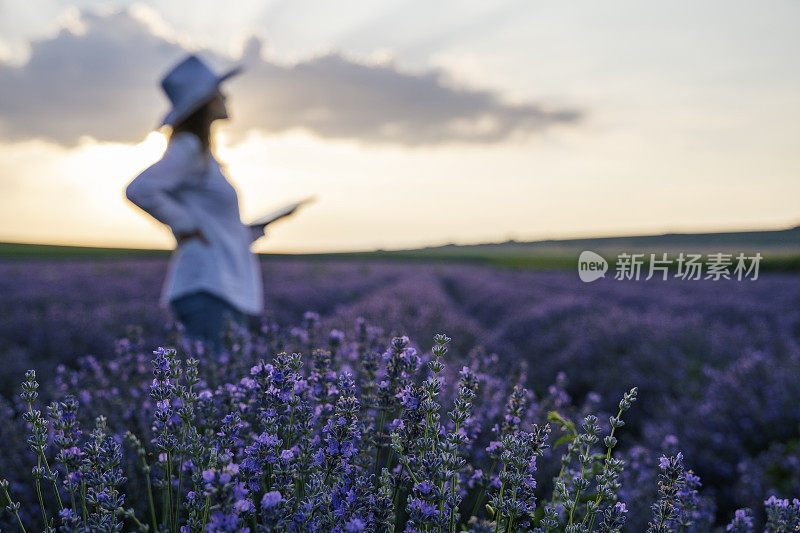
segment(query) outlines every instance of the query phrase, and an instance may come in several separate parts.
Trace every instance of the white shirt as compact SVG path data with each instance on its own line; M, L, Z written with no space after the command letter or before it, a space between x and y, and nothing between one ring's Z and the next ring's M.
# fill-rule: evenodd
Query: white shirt
M170 260L159 303L160 307L168 307L171 300L201 290L207 291L222 298L244 313L259 314L263 311L263 295L259 261L250 250L250 244L265 234L262 228L253 228L241 223L237 193L220 169L219 164L211 154L203 155L200 140L189 132L180 132L173 137L161 159L142 172L130 182L126 189L126 196L133 203L170 228L176 234L200 229L209 242L205 244L198 238L191 238L178 245Z

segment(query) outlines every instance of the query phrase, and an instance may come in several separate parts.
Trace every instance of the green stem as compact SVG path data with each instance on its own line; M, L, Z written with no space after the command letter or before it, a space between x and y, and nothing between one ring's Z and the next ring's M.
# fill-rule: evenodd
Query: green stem
M166 459L166 497L165 518L167 527L174 532L174 528L172 512L172 496L171 473L171 452L167 450ZM167 420L164 423L163 434L166 442L168 434Z
M149 467L146 462L144 457L142 457L142 461L144 468L145 473L147 480L147 492L152 524L153 524L153 531L156 532L157 530L157 523L151 484L151 480L149 472Z
M267 468L267 489L265 490L269 491L272 487L272 478L273 474L272 469L272 465L268 463Z
M302 501L305 497L306 475L308 469L307 456L305 453L301 453L302 459L301 458L300 468L301 476L300 474L299 494L298 501Z
M178 485L176 494L175 511L175 518L176 524L180 522L181 502L182 484L184 456L182 451L179 461L178 470L179 468L179 474Z
M162 509L162 525L169 527L169 523L163 522L168 517L167 506L167 493L163 485L161 489Z
M59 505L59 510L63 510L63 504L61 500L56 481L51 471L47 459L42 450L42 458L44 462L46 470L51 481L52 486L57 499L58 507Z
M452 477L451 484L451 497L455 502L456 492L456 484L458 472L454 472ZM455 529L454 519L455 515L455 506L450 512L450 521L448 530L450 533L454 533ZM459 424L457 421L455 424L455 435L458 436L459 430ZM457 457L458 454L458 449L456 447L455 453Z
M496 510L495 523L495 533L498 533L501 515L500 514L500 508L502 505L503 494L505 486L505 482L502 482L498 500L498 509ZM501 478L506 470L506 466L504 463L503 469L501 473Z
M39 456L44 463L49 480L50 480L54 490L59 508L59 511L63 510L63 505L60 496L55 478L53 476L46 457L43 447L37 447L36 451ZM28 402L29 409L29 413L33 416L32 404Z
M380 422L377 431L378 440L376 448L376 456L374 472L375 478L377 479L379 473L378 468L379 470L380 458L382 450L383 427L384 427L386 411L385 408L381 408L381 413Z
M568 449L567 455L562 462L562 466L561 467L558 475L554 481L554 488L550 504L551 509L554 506L556 498L555 486L557 482L561 480L565 471L565 465L568 464L571 459L572 454L571 450Z
M72 511L77 513L77 508L76 501L74 495L74 488L72 488L69 478L70 472L68 465L64 463L66 474L66 480L70 488L69 493L72 505Z
M289 425L289 434L287 440L292 437L293 431L293 420L295 408L294 402L295 396L295 388L293 382L292 388L291 405Z
M111 512L112 516L111 515L112 521L110 531L114 531L116 530L117 522L117 511L119 508Z
M3 489L8 505L9 510L14 507L14 513L21 530L23 533L27 533L25 528L22 522L17 509L13 505L12 500L4 483L3 485Z
M478 509L479 509L486 491L486 487L483 487L479 492L478 496L471 512L470 517L466 517L468 521L471 516L477 516ZM497 459L494 459L489 470L488 478L490 481L493 474L497 463Z
M201 531L204 532L208 516L209 505L210 495L207 495L206 498L205 502L205 506Z
M403 473L405 469L405 465L403 465L399 473L397 478L397 482L395 483L391 500L395 508L397 514L397 509L398 504L394 500L399 496L400 492L400 485L401 485L400 481ZM397 517L395 513L395 521Z
M512 525L513 527L513 522L512 517L509 516L507 521L506 532L511 531ZM517 487L515 487L513 492L512 501L512 508L513 508L516 501L517 489Z
M83 477L81 480L81 501L82 513L84 524L84 529L86 529L86 524L88 520L88 511L86 505L86 485L85 480Z
M410 476L415 484L419 483L416 477L411 469L405 456L400 456L401 460L402 461Z
M591 531L596 515L596 510L601 498L598 492L595 502L595 511L591 513L591 518L589 524L588 530ZM610 460L612 452L612 448L608 447L606 456L604 466L607 466ZM616 427L612 425L610 433L610 437L613 438L615 433ZM620 409L616 417L619 420L623 411Z
M128 513L121 507L116 510L118 511L122 511L122 515L129 517L134 520L134 522L138 525L140 529L144 529L146 526L132 513Z
M390 448L389 447L388 452L387 461L385 467L386 468L391 471L392 467L392 460L394 456L394 450Z
M168 484L169 518L172 525L172 531L176 530L176 526L175 521L173 516L173 512L172 489L172 474L171 470L172 464L172 457L171 452L167 452L168 472Z
M434 435L434 439L436 443L437 448L439 444L439 431L435 431L437 432ZM433 372L433 376L434 382L437 381L437 372ZM438 354L436 359L437 365L439 361L439 359ZM433 400L433 397L430 399Z
M178 466L179 470L179 477L176 498L176 508L175 512L176 516L176 525L180 523L181 503L182 481L183 473L184 453L187 429L187 424L182 420L183 425L182 430L181 453ZM187 402L186 397L188 397L192 392L193 385L190 385L186 396L182 398L182 405Z
M38 475L41 463L41 458L37 458L37 475L35 479L35 484L38 498L44 522L45 529L48 524L46 512L45 507L42 496L41 489L40 477Z
M574 512L577 507L581 492L581 488L577 488L576 492L574 504L570 511L568 526L572 526L573 524ZM584 480L585 467L583 462L581 462L580 480ZM585 453L584 455L588 457L589 451L589 445L587 443Z

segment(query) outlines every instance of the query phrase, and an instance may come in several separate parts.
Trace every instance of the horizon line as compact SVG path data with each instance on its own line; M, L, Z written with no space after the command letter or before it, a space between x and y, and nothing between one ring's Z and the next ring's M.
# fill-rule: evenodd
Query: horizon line
M260 254L289 255L312 255L404 251L422 250L454 246L466 246L496 245L510 243L528 244L541 243L568 242L585 240L645 237L656 237L668 235L713 235L743 233L776 232L788 231L800 228L800 223L778 227L716 230L697 231L675 230L668 230L647 233L585 234L577 236L570 236L526 239L512 238L496 241L458 242L449 241L435 244L396 248L378 247L357 249L319 251L277 250L266 252L254 252ZM0 244L39 246L68 247L94 249L109 249L139 251L170 252L175 248L123 246L119 245L85 244L60 241L38 242L11 240L2 239Z

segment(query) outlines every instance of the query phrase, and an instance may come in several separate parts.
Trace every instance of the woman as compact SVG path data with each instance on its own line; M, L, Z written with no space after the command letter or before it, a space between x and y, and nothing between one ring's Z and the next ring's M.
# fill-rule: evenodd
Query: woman
M252 242L264 235L264 226L247 226L241 222L236 191L226 178L210 149L213 144L211 126L214 121L228 118L225 99L219 88L221 82L240 71L238 67L218 77L197 56L191 55L177 65L164 77L161 84L173 106L161 124L172 126L167 147L161 159L142 172L127 186L126 195L130 201L158 220L171 228L178 245L171 258L159 303L163 307L170 307L184 327L188 337L209 342L216 355L220 354L226 317L246 327L249 320L263 311L262 285L259 262L249 248Z

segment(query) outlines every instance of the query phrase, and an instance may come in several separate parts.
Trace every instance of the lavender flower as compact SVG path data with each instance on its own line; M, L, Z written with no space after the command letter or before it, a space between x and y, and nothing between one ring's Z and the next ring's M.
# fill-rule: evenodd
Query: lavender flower
M683 466L692 457L676 452L683 443L676 428L649 428L634 416L631 423L639 430L652 431L671 451L659 461L659 483L638 443L621 435L622 415L638 397L636 388L626 393L617 410L583 382L559 375L552 390L536 386L541 398L522 386L538 377L522 363L512 388L505 378L502 358L482 350L464 350L466 357L449 355L450 338L437 334L430 351L419 351L404 335L387 339L361 321L356 324L354 340L340 327L330 335L321 334L325 319L309 314L299 336L267 322L255 336L231 330L226 338L227 358L200 368L201 347L176 342L177 349L159 348L150 359L139 331L115 345L116 355L108 360L86 357L76 370L61 369L56 380L61 399L50 402L47 420L35 409L40 391L33 372L27 375L21 398L34 462L34 483L0 482L8 512L0 521L7 528L113 531L439 531L619 531L637 528L643 519L638 507L658 490L650 531L710 531L713 518L697 473ZM772 497L764 503L767 531L789 531L796 527L799 503ZM736 514L729 531L755 530L761 508L754 514ZM0 438L13 457L24 458L4 431ZM90 434L80 431L107 408L112 416L97 418ZM0 409L11 421L20 414L0 401ZM309 351L313 338L321 339L327 349ZM553 447L562 449L550 454L550 423L554 428ZM312 354L307 368L300 349Z
M726 531L733 533L754 533L752 512L748 509L739 509L735 511L733 520L726 526Z

